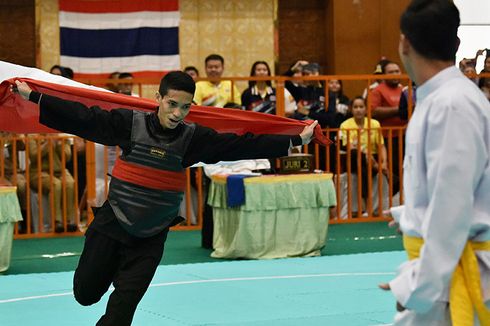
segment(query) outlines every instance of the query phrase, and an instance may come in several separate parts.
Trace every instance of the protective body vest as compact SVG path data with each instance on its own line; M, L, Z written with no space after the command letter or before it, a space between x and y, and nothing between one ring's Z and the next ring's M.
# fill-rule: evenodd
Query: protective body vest
M152 134L148 119L149 113L134 111L131 135L131 149L123 153L116 161L112 173L112 177L108 194L108 200L119 222L128 233L138 237L149 237L158 233L172 224L172 222L178 215L185 188L185 172L182 164L183 156L189 144L195 129L195 125L185 123L178 127L180 132L176 133L169 133L168 137L161 135L156 136Z

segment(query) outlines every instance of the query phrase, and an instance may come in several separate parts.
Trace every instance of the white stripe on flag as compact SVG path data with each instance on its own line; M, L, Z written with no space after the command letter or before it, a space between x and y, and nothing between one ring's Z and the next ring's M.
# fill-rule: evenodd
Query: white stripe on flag
M113 29L127 29L143 27L154 27L156 28L179 27L180 13L176 11L166 12L147 11L123 13L97 13L91 14L83 13L67 12L61 11L59 14L59 21L60 27L64 27L78 29L96 30Z
M88 58L84 58L67 56L61 56L60 61L61 65L71 67L77 67L76 72L81 73L105 73L109 74L115 71L133 72L144 71L162 71L176 70L180 69L180 59L179 55L160 56L146 55L141 56L125 57Z

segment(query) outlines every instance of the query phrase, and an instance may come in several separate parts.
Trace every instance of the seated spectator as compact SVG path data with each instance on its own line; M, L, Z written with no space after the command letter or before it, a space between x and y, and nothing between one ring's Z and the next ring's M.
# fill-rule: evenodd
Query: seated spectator
M127 72L123 72L119 74L118 79L119 83L118 84L118 93L119 93L132 96L137 96L139 95L133 93L133 75Z
M376 63L375 69L373 73L375 75L380 75L384 74L385 65L391 62L390 60L383 56L377 64ZM368 92L370 92L378 86L382 81L382 79L377 79L368 86L370 87L364 89L362 97L366 99L368 95Z
M263 80L255 81L251 80L248 82L249 86L242 94L241 97L242 107L246 110L265 113L275 114L276 102L276 95L275 88L273 88L270 80ZM260 77L264 77L271 76L269 65L264 61L256 61L252 66L250 74L251 77L257 76Z
M236 109L240 109L241 111L242 107L240 104L232 102L229 102L227 103L222 107L225 108Z
M301 90L305 85L302 80L287 80L285 83L285 87L288 91L293 97L296 102L298 102L300 98L301 94ZM290 66L288 70L286 71L284 75L290 77L303 77L303 67L309 63L308 61L304 60L298 60Z
M107 146L100 144L95 143L95 163L96 191L96 201L93 206L97 207L101 207L105 200L108 192L108 188L109 182L111 178L113 168L116 160L120 153L120 149L115 146Z
M26 182L24 174L20 169L21 164L20 160L21 160L17 153L25 150L25 142L21 139L16 139L14 149L14 141L12 138L13 134L0 131L0 144L3 149L3 174L0 170L0 175L4 176L4 180L1 180L3 185L12 185L17 187L17 194L24 219L20 224L22 226L20 232L25 233L26 229L25 227L27 202L26 201ZM14 163L14 154L18 155L17 156ZM15 149L16 153L13 153Z
M332 79L328 81L329 95L329 106L328 110L333 111L335 107L335 120L334 125L337 127L341 125L339 124L345 120L348 112L349 106L349 98L343 94L343 85L342 80Z
M74 199L74 179L67 169L62 165L63 155L66 163L71 157L71 151L69 141L53 140L48 138L42 139L30 138L28 144L29 144L30 174L30 187L39 193L39 181L41 185L42 192L53 192L54 202L55 228L55 232L59 233L64 231L63 218L63 190L65 188L66 202L67 231L75 232L78 228L75 222ZM53 177L51 181L50 171L53 171ZM39 166L38 160L39 155L41 166ZM63 189L63 174L65 183ZM52 156L50 153L51 146Z
M199 76L199 72L197 68L193 66L188 66L184 68L184 72L190 75L195 82L196 82L196 80Z
M484 66L480 73L480 74L484 73L485 74L490 74L490 49L485 49L486 53L486 56L484 62ZM488 77L483 77L479 79L478 87L486 94L488 99L488 86L485 85L486 84L488 85L488 81L490 80L490 76L486 76ZM484 50L479 50L482 51Z
M481 84L480 88L490 102L490 77L485 77L480 79L480 84Z
M344 149L349 150L348 157L350 160L351 173L357 175L359 170L358 163L358 152L361 152L361 179L351 187L353 197L357 198L357 189L361 186L362 199L367 201L368 189L368 162L371 162L373 177L372 196L373 209L377 211L378 203L378 198L377 187L374 186L374 182L378 182L381 177L385 189L384 196L386 196L387 183L385 175L388 175L387 153L383 138L380 129L380 123L374 119L369 120L366 116L366 103L362 96L358 96L352 101L351 108L352 117L343 122L340 127L341 131L341 138ZM357 200L353 200L353 205L357 207ZM355 216L357 212L353 214Z
M242 103L242 107L246 110L265 113L274 114L276 113L276 89L272 85L270 80L257 81L249 81L249 87L243 92L241 97ZM264 61L256 61L252 66L250 76L252 77L257 76L264 77L271 76L270 66ZM285 108L285 116L291 116L297 108L294 100L288 90L284 88Z
M405 121L408 121L409 117L409 110L408 95L409 91L408 86L404 86L402 92L399 104L399 118ZM416 85L413 81L412 84L412 113L415 108L416 100Z
M462 66L462 70L461 70L471 81L477 85L478 85L479 81L479 78L477 77L476 70L476 65L475 67L476 61L467 61L465 65Z
M490 49L486 48L488 49L485 49L486 54L484 62L484 66L481 72L479 73L481 73L485 72L490 73ZM481 50L482 52L483 54L483 50Z
M211 79L210 81L198 81L196 84L196 88L194 96L194 102L199 105L217 107L223 108L228 103L234 103L238 105L241 105L240 93L235 85L232 86L231 80L221 80L224 70L224 61L223 57L217 54L212 54L205 58L205 68L207 77Z
M341 85L338 80L332 83L332 88L336 92L329 91L329 101L327 110L325 106L325 92L323 83L318 80L309 80L305 82L305 87L302 87L297 103L297 111L293 117L293 118L301 120L307 119L318 120L319 124L324 128L337 128L344 119L346 112L344 105L337 105L337 100L344 101L347 99L338 91L341 91ZM302 67L303 76L319 76L319 72L320 66L316 63L310 63ZM335 86L339 84L340 87Z
M320 121L319 122L323 129L328 126L330 117L325 110L325 93L323 84L318 80L309 80L304 82L304 87L301 87L297 97L297 111L293 118L300 120L311 119ZM309 77L319 76L319 72L320 66L316 63L312 63L302 66L302 75Z
M71 175L74 176L75 174L75 162L73 161L75 157L75 151L76 153L77 177L77 189L78 197L77 199L80 204L81 200L86 188L86 181L87 177L86 168L86 142L84 139L77 137L73 137L73 139L70 139L71 147L70 149L72 154L70 159L66 159L66 166Z
M119 84L117 80L119 79L120 72L117 71L112 73L107 77L112 81L106 84L106 88L111 91L117 93L119 93Z
M379 121L382 127L401 127L407 124L403 121L400 117L399 108L399 104L403 87L400 83L400 79L384 79L371 93L371 107L372 117ZM399 149L399 144L401 141L402 149L401 157L403 157L404 145L403 139L400 140L398 129L393 129L391 136L392 144L392 150L390 158L393 165L393 189L394 193L398 192L400 187L401 163ZM383 75L399 75L401 72L397 63L389 62L384 66ZM389 131L384 131L385 142L388 143Z
M71 68L58 65L55 65L51 67L50 72L52 74L58 75L69 79L73 79L74 77L74 73L72 69Z
M379 84L371 93L372 98L371 102L372 106L372 111L373 117L379 120L382 125L386 124L389 125L401 125L398 123L398 107L401 94L403 87L400 83L400 79L386 79ZM388 75L399 75L401 72L399 65L393 62L389 62L384 67L383 74Z

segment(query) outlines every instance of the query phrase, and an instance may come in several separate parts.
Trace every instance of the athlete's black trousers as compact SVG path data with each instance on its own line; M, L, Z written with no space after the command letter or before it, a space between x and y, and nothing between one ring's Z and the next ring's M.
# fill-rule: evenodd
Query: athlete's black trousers
M105 312L96 325L131 325L132 320L137 306L148 288L163 255L164 243L167 237L168 228L156 235L149 238L139 239L130 244L116 240L90 227L86 233L84 248L74 276L74 294L77 301L83 305L90 305L96 303L107 291L112 282L115 289L110 296Z

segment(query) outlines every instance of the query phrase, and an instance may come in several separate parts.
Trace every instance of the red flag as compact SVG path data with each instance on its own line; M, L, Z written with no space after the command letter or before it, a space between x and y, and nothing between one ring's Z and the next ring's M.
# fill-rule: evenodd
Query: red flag
M88 106L98 106L106 110L117 108L125 108L137 110L154 111L157 106L157 101L97 90L57 84L26 78L12 78L0 83L0 130L18 133L58 132L39 124L39 110L37 104L22 99L19 94L10 92L9 87L15 84L14 80L25 81L33 90L65 99L80 102ZM238 110L207 107L193 106L185 121L194 122L212 128L222 133L227 132L235 133L240 135L249 132L256 134L278 134L295 135L300 133L306 125L310 124L314 121L300 121L268 114ZM315 142L325 145L330 143L323 133L319 124L315 129Z

